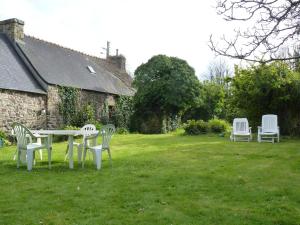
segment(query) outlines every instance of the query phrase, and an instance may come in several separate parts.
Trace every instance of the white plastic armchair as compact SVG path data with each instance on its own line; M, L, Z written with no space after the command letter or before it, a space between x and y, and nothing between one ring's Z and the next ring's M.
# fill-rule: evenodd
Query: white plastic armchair
M101 130L98 134L94 135L89 135L91 136L86 137L84 145L87 146L84 148L83 161L82 166L84 169L84 165L87 151L89 150L93 153L94 161L98 170L101 169L102 153L102 152L107 150L109 158L111 167L112 165L112 161L110 147L110 141L112 137L112 136L115 132L115 126L110 124L103 126ZM97 145L97 138L100 136L98 135L102 135L102 143L101 145ZM90 139L92 143L89 147L87 144Z
M249 142L252 138L251 127L249 127L249 124L247 118L235 118L233 121L233 129L230 137L231 141L247 141Z
M262 118L262 126L259 126L258 129L258 142L264 142L262 141L268 142L272 142L273 144L276 139L278 143L279 142L280 134L280 130L278 124L278 120L277 115L274 115L271 114L267 115L263 115Z
M74 142L73 143L74 146L77 146L78 154L78 163L81 163L82 159L83 150L84 146L85 138L92 134L95 134L96 130L96 129L95 125L91 124L88 124L84 126L79 130L84 134L83 136L82 143ZM67 159L68 155L68 150L69 148L67 147L66 155L65 156L65 160ZM88 141L87 143L87 147L89 145Z
M33 161L34 157L34 153L36 150L47 149L48 153L48 162L49 170L51 167L51 144L49 138L46 139L45 144L39 143L33 143L29 141L33 139L31 138L36 138L36 136L27 128L21 124L19 123L15 123L13 124L13 128L17 141L17 168L19 168L21 159L21 155L25 155L25 156L27 163L27 170L30 171L32 170Z
M34 134L34 138L36 139L36 143L41 144L42 142L42 138L46 138L49 136L45 135ZM28 133L26 136L28 140L27 139L28 143L32 144L33 142L33 138ZM44 159L43 158L42 154L42 150L41 149L37 152L39 152L40 160ZM17 150L18 152L17 148L13 157L13 160L16 160L17 156ZM11 135L14 137L16 137L14 130L13 128L11 131ZM24 154L24 158L22 154L21 161L24 162L26 161L26 157Z

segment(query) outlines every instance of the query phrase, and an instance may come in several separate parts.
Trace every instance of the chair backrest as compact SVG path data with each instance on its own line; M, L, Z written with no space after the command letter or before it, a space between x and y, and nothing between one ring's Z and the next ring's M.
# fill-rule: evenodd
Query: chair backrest
M20 149L26 149L27 147L28 141L28 137L30 137L30 141L33 136L34 138L34 136L28 128L23 125L19 123L14 123L13 126L14 133L17 139L17 144Z
M233 121L233 132L236 133L248 133L249 131L249 124L247 118L235 118Z
M109 125L104 125L101 130L102 138L102 147L105 148L109 148L109 143L112 137L112 136L115 132L115 126L111 124L107 124Z
M270 115L263 115L262 118L262 131L263 133L270 132L277 132L278 130L278 126L277 115L273 115L269 114Z
M95 125L91 124L86 124L88 125L84 125L80 130L84 132L84 135L82 136L88 136L95 133L96 132L96 128Z

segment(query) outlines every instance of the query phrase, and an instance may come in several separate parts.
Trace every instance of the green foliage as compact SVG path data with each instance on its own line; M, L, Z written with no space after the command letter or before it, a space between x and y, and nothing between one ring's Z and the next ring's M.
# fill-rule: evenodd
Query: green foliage
M228 129L229 131L230 125L227 121L219 119L212 119L208 121L209 128L211 132L216 133L223 133L227 131Z
M90 104L85 104L82 108L77 111L76 114L75 118L72 123L72 125L79 127L81 127L85 125L86 124L94 124L95 122L95 111L94 107Z
M116 129L116 133L119 134L129 134L129 132L126 128L120 127Z
M209 131L209 127L208 123L202 120L197 120L199 121L193 120L188 120L186 124L183 127L185 131L186 134L191 135L197 135L207 133Z
M142 131L142 125L150 126L150 121L155 120L158 125L154 130L150 129L146 129L150 132L159 133L163 130L163 119L172 115L179 115L198 102L199 98L200 84L196 76L193 68L188 65L186 61L175 57L170 57L162 55L153 56L146 64L143 64L136 69L134 81L133 83L137 90L137 91L134 97L134 104L135 114L134 119L142 122L142 118L147 120L143 123L136 123L138 130Z
M121 96L117 99L116 103L115 110L113 117L113 120L115 125L117 128L121 128L128 131L130 127L130 124L133 113L133 101L132 97L128 96Z
M7 136L5 132L1 130L0 131L0 138L3 140L7 139Z
M109 108L107 99L106 98L103 104L103 107L101 111L101 119L100 119L102 124L106 125L107 124L110 122L109 115Z
M261 116L265 114L278 114L280 129L283 134L300 134L300 118L299 114L300 108L300 84L299 73L291 70L288 65L282 62L277 62L268 65L264 64L244 69L237 67L235 69L235 76L232 82L232 94L230 102L231 106L236 108L237 113L236 116L246 117L250 120L250 124L255 127L261 123Z
M94 123L94 124L96 128L96 130L101 130L103 126L103 124L97 121Z
M227 77L221 82L215 80L209 81L205 81L201 83L201 90L199 94L200 98L199 104L191 108L184 113L183 118L183 122L188 120L193 119L199 120L200 119L207 121L210 119L217 117L218 118L227 118L231 111L231 108L227 108L228 104L227 102L230 95L230 90L229 83L231 80L231 78Z
M58 86L58 91L61 101L59 105L60 114L62 115L63 121L65 125L70 125L74 124L74 121L76 117L76 113L78 97L78 92L79 92L77 88L70 87Z

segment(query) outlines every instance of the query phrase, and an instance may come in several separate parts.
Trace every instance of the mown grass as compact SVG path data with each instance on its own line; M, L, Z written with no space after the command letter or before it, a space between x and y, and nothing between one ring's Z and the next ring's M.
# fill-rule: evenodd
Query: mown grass
M16 146L3 148L0 152L0 224L143 224L226 224L230 225L241 224L300 224L300 140L283 140L280 144L260 143L232 143L226 138L210 136L197 136L191 137L176 133L163 135L142 135L138 134L122 135L116 135L112 140L113 168L110 168L106 154L104 155L103 168L98 172L90 161L84 170L76 164L73 170L68 169L68 162L63 162L66 143L54 144L52 170L47 170L47 159L43 162L38 161L32 172L26 172L26 165L16 170L16 162L11 160Z

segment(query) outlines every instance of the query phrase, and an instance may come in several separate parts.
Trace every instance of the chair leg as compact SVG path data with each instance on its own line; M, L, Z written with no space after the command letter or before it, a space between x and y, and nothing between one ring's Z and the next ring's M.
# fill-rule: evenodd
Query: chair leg
M64 161L66 161L68 157L69 153L68 155L69 145L67 145L66 154L65 152L65 157Z
M48 152L48 168L51 169L51 164L52 156L52 152L51 147L49 147L47 148Z
M20 166L20 162L21 158L20 157L20 152L18 148L17 151L17 168L21 167Z
M100 170L101 168L102 154L102 150L101 149L97 149L96 151L95 149L95 154L96 166L97 170Z
M18 159L17 158L18 150L17 148L14 154L13 159L14 160Z
M81 143L79 146L78 144L78 163L80 164L82 160L82 149L83 147Z
M32 170L33 162L33 150L31 149L27 149L27 170L30 171Z
M109 158L110 164L111 168L112 166L112 159L110 149L108 148L107 150Z
M42 150L39 150L40 159L42 162L43 159Z
M83 152L83 157L82 164L82 168L84 168L85 161L86 157L87 149L85 148Z

